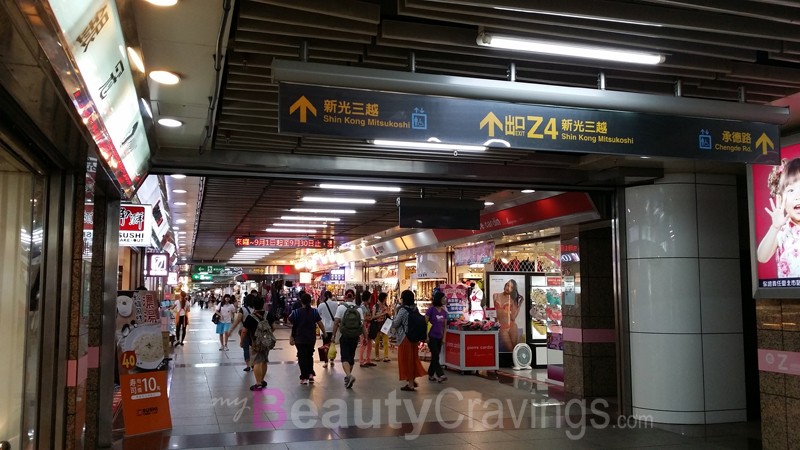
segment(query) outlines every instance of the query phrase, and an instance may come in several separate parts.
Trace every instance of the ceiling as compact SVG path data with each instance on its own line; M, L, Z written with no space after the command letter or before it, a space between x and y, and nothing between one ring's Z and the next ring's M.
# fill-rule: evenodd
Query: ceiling
M164 177L174 232L179 249L179 253L183 259L191 254L191 249L195 236L195 228L197 213L200 207L199 200L203 182L203 178L195 177L181 177L180 173L176 176L168 176ZM186 221L181 223L178 221Z
M192 257L192 261L227 261L237 252L234 245L236 237L252 236L291 237L305 237L309 233L267 233L266 229L275 227L275 223L322 224L326 226L310 236L335 239L337 246L364 238L371 242L395 235L398 219L396 201L397 197L419 197L422 189L426 198L479 199L497 202L486 209L502 207L504 203L519 201L520 197L528 197L529 201L538 198L534 195L529 195L494 189L471 188L464 185L442 186L390 185L403 189L399 192L369 192L319 188L317 182L301 181L210 177L205 180L202 193L202 207L198 219ZM334 197L338 199L374 199L377 203L370 205L305 202L302 197ZM257 261L282 261L287 264L301 256L304 250L282 250ZM343 214L290 212L294 208L355 209L357 214ZM339 221L315 222L300 220L281 220L285 216L339 218ZM361 184L378 186L374 181Z
M577 0L319 0L234 0L230 22L221 37L225 56L211 143L204 152L198 151L206 132L210 99L215 93L214 56L223 15L222 0L180 0L175 7L161 8L136 0L136 17L147 70L166 69L180 74L181 82L173 87L149 83L155 116L181 119L182 128L158 128L159 151L154 160L155 173L217 174L202 181L195 179L201 206L193 234L186 234L194 261L226 261L235 253L233 238L260 233L292 207L299 207L303 195L319 194L318 181L330 179L399 183L407 194L425 187L426 195L458 199L464 187L463 198L488 198L528 186L553 186L553 190L578 189L646 181L671 171L743 173L744 165L691 161L539 152L501 148L458 154L379 148L359 140L295 137L278 134L278 90L270 75L273 59L299 60L305 42L308 62L392 70L409 70L412 52L416 72L502 80L507 80L510 62L516 65L516 81L597 89L599 72L604 73L607 90L673 96L679 80L683 96L737 102L743 92L746 103L798 106L800 93L800 2L785 0L600 0L589 2ZM664 53L665 63L656 66L625 64L500 50L477 46L476 38L481 30L543 39ZM396 226L395 194L370 193L377 203L325 230L344 242L368 237ZM782 131L785 135L800 129L799 105ZM291 260L299 255L297 250L273 253L271 260Z

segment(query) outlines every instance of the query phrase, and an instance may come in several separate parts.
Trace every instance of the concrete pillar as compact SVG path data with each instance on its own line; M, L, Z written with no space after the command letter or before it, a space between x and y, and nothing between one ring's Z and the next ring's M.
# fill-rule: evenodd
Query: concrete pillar
M634 414L653 416L654 422L682 424L722 423L746 420L746 406L737 202L736 181L732 175L671 174L651 185L625 189L627 248L627 266L630 357L631 401Z

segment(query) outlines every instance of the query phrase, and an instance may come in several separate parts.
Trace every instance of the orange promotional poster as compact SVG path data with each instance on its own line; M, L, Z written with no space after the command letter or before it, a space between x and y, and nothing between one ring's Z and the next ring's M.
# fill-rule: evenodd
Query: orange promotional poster
M125 425L125 434L129 436L170 429L172 426L169 402L167 394L167 376L165 371L156 371L134 374L121 374L121 389L123 401L123 413Z

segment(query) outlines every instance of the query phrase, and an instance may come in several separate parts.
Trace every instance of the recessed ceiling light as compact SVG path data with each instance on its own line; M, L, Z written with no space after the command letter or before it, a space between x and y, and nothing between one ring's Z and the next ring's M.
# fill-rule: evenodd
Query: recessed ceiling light
M525 193L526 194L530 193L534 193L537 191L530 189L525 189L527 190L522 190L521 193Z
M491 206L495 204L492 202L488 202L488 201L483 204L486 206Z
M300 224L280 223L274 223L273 226L278 227L293 227L304 228L302 227L309 228L326 228L327 226L328 225L308 224Z
M182 189L175 189L171 191L174 193L181 194L187 193L187 191Z
M183 125L183 122L175 119L166 118L162 118L158 120L159 124L166 127L173 128L179 127Z
M186 220L184 219L180 219L176 220L176 223L181 224L185 224L186 222Z
M292 212L305 213L322 213L345 214L354 214L358 211L354 210L340 209L327 209L305 208L293 208L289 210Z
M145 69L144 65L140 57L136 51L131 47L127 47L128 56L130 60L133 64L140 72L144 73Z
M377 202L373 199L348 198L322 197L303 197L301 201L310 202L333 203L342 203L365 204L373 204Z
M304 229L282 228L268 228L264 231L269 232L279 233L292 234L317 233L319 232L319 230L311 229Z
M173 204L177 206L185 206L186 204L186 202L174 202Z
M176 4L178 0L145 0L152 4L159 6L172 6Z
M172 174L171 177L177 179L182 179L186 178L186 175L180 174Z
M323 217L317 217L295 216L282 216L280 220L294 220L301 221L324 222L339 222L340 220L339 218Z
M178 234L181 235L187 234L187 232L185 231L179 231Z
M402 188L396 187L368 186L362 185L355 185L333 184L320 184L319 187L323 189L334 189L349 190L368 191L391 192L400 192Z
M374 236L374 238L379 239L381 239L381 236Z
M151 79L161 84L165 84L172 85L176 84L180 81L180 77L172 72L164 71L151 71L149 75Z
M173 227L173 230L178 231L176 230L180 230L180 228L178 227Z
M644 159L650 159L650 157L648 156L642 156L639 158Z

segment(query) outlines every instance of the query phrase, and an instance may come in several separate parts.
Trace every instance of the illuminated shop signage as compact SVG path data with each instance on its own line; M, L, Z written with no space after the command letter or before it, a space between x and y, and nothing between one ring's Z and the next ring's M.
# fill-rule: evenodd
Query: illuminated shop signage
M139 247L148 246L152 231L152 209L150 205L121 204L120 208L119 225L119 246Z
M168 276L167 285L171 286L175 286L179 285L179 280L178 273L176 272L169 272Z
M330 249L334 248L334 240L330 239L312 238L260 238L244 237L235 239L235 247L260 247L283 248L300 248L323 249Z
M147 276L152 277L169 277L169 254L165 253L152 253L148 254L147 263Z
M97 145L101 156L121 186L124 195L130 197L144 178L151 153L140 109L140 99L136 90L132 72L133 68L130 63L115 2L110 0L49 0L50 6L67 44L66 50L71 54L87 91L78 90L70 93L74 104Z

